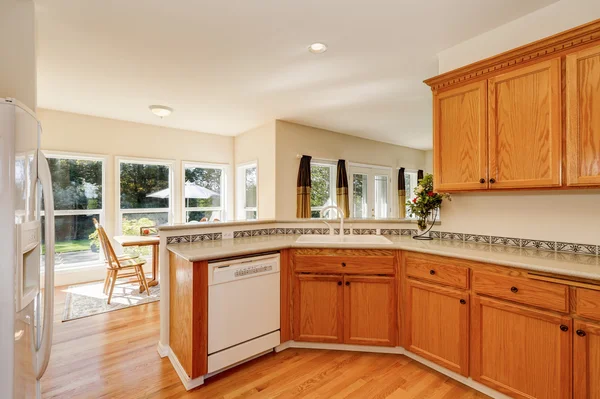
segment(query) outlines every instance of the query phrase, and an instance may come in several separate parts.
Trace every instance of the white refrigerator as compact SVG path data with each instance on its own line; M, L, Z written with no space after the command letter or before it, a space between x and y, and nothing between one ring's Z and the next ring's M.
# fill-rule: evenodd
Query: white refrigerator
M54 206L50 170L46 159L39 148L40 142L41 126L34 113L16 100L9 98L0 98L0 360L0 398L40 398L40 380L48 364L52 343L54 291ZM44 221L44 241L42 244L42 217ZM42 273L44 281L43 290L41 284Z

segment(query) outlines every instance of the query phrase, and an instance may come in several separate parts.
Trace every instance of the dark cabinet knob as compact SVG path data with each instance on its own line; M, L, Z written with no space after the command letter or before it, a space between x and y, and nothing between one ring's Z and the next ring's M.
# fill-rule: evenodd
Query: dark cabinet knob
M433 270L430 270L430 275L435 275L436 271L435 273L435 270L431 269Z
M346 263L344 262L343 261L341 265L343 266L341 267L346 267Z
M462 299L460 299L460 303L464 305L465 303L466 305L466 300Z
M582 330L580 330L580 329L576 331L576 334L581 337L585 337L586 336L586 332Z
M340 281L338 281L338 286L341 286L342 284L342 282Z
M347 286L351 285L349 284L351 283L347 281L345 284Z
M514 286L512 287L511 288L511 292L516 293L518 292L518 288Z
M561 325L560 327L561 331L565 332L569 330L568 326L566 325Z
M494 183L497 181L493 178L492 178L488 181L493 184Z
M478 181L482 184L485 183L485 179L483 178L482 178Z

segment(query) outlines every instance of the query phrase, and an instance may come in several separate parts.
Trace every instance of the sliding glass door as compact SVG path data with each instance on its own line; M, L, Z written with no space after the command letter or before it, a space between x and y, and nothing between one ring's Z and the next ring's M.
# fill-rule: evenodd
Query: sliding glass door
M356 218L387 218L391 217L391 169L374 167L356 166L350 165L350 177L351 185L350 190L351 217Z

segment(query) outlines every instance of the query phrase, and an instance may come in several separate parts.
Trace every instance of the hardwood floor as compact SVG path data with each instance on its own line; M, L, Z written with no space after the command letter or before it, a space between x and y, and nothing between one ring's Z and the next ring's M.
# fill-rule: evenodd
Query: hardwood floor
M156 350L159 333L159 301L127 309L62 323L65 293L57 287L55 299L55 318L54 343L50 364L42 380L43 398L247 398L443 398L447 399L487 397L404 356L398 355L300 349L289 349L277 354L269 354L206 380L205 385L187 393L167 358L161 360Z

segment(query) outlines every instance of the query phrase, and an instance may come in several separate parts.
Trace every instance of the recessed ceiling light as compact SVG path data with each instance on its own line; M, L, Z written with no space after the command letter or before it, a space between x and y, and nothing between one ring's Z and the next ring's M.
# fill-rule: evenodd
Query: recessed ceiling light
M317 54L324 53L326 50L327 52L327 45L323 43L316 42L316 43L311 44L308 49L311 53Z
M169 116L173 111L173 109L169 107L160 105L150 105L149 108L153 114L160 117L161 118Z

